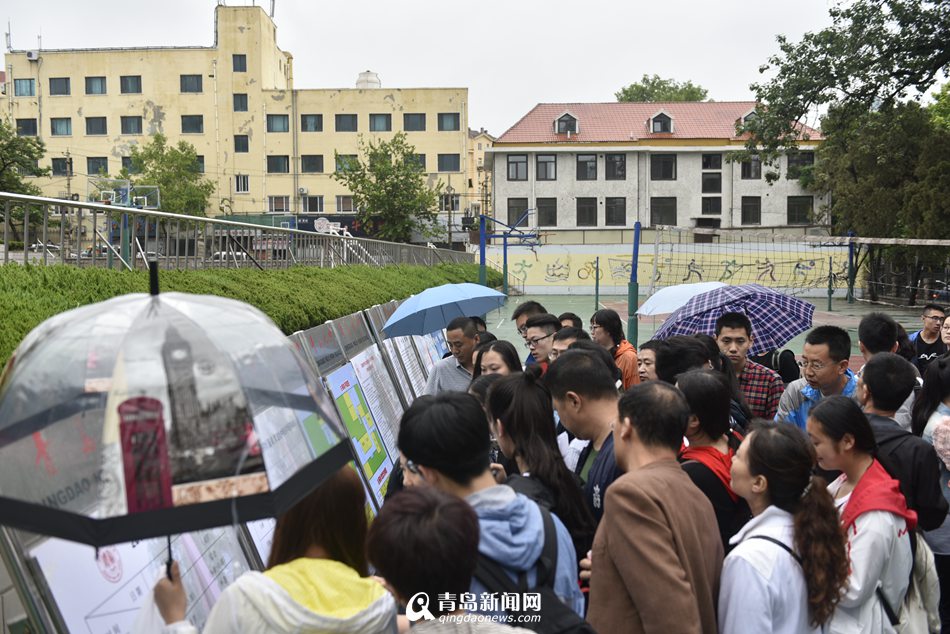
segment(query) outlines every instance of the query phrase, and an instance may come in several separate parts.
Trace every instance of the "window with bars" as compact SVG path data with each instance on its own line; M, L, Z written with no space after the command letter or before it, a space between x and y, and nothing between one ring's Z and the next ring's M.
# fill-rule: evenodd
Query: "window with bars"
M323 129L323 119L322 114L301 114L301 130L304 132L321 132Z
M142 116L122 116L120 119L121 133L127 135L137 135L142 134Z
M597 198L593 197L578 197L576 200L576 226L580 227L593 226L597 226Z
M538 226L552 227L557 226L557 198L552 197L536 198L536 207L538 216Z
M743 196L741 199L741 224L746 225L757 225L761 224L761 196Z
M527 180L527 155L523 154L509 154L507 157L508 179L510 181L523 181Z
M675 226L677 223L677 202L675 197L651 197L650 204L651 225L655 226L660 225L666 225Z
M536 157L536 180L541 181L554 181L557 177L557 166L556 155L552 154L538 154Z
M597 180L597 158L596 154L578 154L576 158L576 180Z
M622 226L626 225L626 197L607 197L605 200L605 226Z

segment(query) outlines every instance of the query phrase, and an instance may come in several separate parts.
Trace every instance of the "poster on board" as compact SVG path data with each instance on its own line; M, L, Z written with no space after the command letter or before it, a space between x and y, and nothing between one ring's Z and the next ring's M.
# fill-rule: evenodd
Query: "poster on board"
M442 359L442 354L438 352L435 343L430 335L414 335L412 339L427 372L431 372L431 368Z
M351 438L360 469L378 507L382 505L389 477L393 469L393 465L382 439L373 414L368 405L364 393L352 365L348 364L331 373L325 380L338 409L347 434Z
M420 360L413 338L409 337L399 337L386 341L392 341L396 347L398 355L404 366L411 385L414 392L417 396L424 394L424 390L427 380L428 373L426 368ZM425 359L427 363L430 359L427 355Z
M390 456L398 456L397 443L399 424L404 411L398 395L396 386L385 365L379 347L375 344L352 358L351 362L383 440Z
M49 538L30 550L69 632L124 634L130 633L134 622L158 578L165 573L167 546L165 537L99 548L98 555L93 547L53 538ZM183 572L182 580L188 600L187 619L201 631L212 607L226 586L252 567L242 548L233 527L224 527L172 537L172 554Z
M415 387L412 382L406 369L406 361L401 358L401 354L394 340L390 339L385 339L380 343L389 359L396 376L395 379L407 402L411 404L415 397L421 395L415 391ZM418 368L418 360L414 358L416 365ZM421 373L421 366L417 369Z

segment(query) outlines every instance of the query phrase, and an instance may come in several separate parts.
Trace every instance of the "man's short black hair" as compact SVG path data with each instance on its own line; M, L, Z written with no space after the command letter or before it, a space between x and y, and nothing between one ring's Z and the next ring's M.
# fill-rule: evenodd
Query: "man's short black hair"
M583 322L581 318L576 314L572 312L566 312L559 315L558 319L563 322L565 320L570 320L573 327L575 328L582 329L583 327Z
M858 338L868 352L873 355L884 352L892 352L897 343L898 331L897 324L893 318L883 312L873 312L864 316L860 321L858 328Z
M875 408L887 412L896 412L910 395L917 384L917 375L912 364L899 355L889 352L882 352L875 355L866 363L862 372L862 380L866 388L870 392Z
M751 321L746 314L737 312L725 312L717 320L715 324L715 336L719 336L723 328L740 329L744 329L748 337L752 337L752 326Z
M690 409L685 397L678 389L666 383L655 381L650 381L633 386L624 393L619 402L618 407L621 420L629 419L640 441L648 447L660 447L679 452L687 427L690 414Z
M850 358L851 352L851 341L850 337L846 331L840 327L828 325L823 325L814 328L807 335L805 339L805 343L811 345L827 345L829 350L829 356L833 362L837 363Z
M525 301L517 306L512 314L511 320L515 320L524 315L529 316L540 314L544 314L548 312L538 301Z
M590 341L591 339L589 334L581 328L571 327L563 327L555 333L553 337L555 341L573 340L580 341Z
M491 447L490 431L485 413L477 399L469 393L451 391L416 398L404 414L400 422L397 444L399 449L406 457L417 465L433 468L460 485L466 485L487 470L490 464L489 456Z
M704 343L695 337L681 335L677 335L664 340L665 345L655 350L655 370L658 379L672 385L679 374L691 370L704 368L706 363L710 361L710 351Z
M458 317L449 322L449 323L446 327L446 332L454 330L461 330L466 338L474 338L478 334L475 323L470 317Z
M485 321L482 317L478 316L472 316L468 317L475 323L477 329L479 329L483 331L487 331L487 325Z
M555 315L546 313L535 315L528 318L524 325L526 329L533 328L541 328L546 334L550 334L556 332L561 329L561 323Z
M595 312L591 318L591 323L604 329L610 336L613 341L614 345L619 345L624 338L624 334L622 322L620 316L615 310L609 309L602 309Z
M585 340L576 340L568 346L568 350L579 350L591 353L602 361L609 373L613 376L615 385L619 390L622 380L622 374L620 368L617 366L613 356L607 349L590 339Z
M569 348L552 362L543 377L543 382L554 398L562 399L569 390L584 397L597 400L618 397L615 375L608 369L603 360L592 351ZM581 342L575 342L573 346Z
M664 340L652 339L645 342L639 346L639 350L652 350L655 354L661 349L665 348L667 345Z
M946 311L944 307L933 303L929 303L924 305L922 312L922 314L926 314L927 310L935 310L943 314L946 314Z

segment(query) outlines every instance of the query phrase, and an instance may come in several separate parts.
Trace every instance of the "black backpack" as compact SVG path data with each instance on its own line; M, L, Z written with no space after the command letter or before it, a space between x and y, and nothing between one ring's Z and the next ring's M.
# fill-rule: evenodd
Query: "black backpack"
M569 606L564 603L555 593L553 588L556 575L557 557L557 536L553 519L549 511L539 506L543 521L544 537L544 545L536 566L536 587L528 588L527 572L521 571L517 585L510 577L500 563L480 553L474 575L485 587L488 592L521 594L531 593L540 595L541 611L534 610L506 611L513 619L506 624L546 634L596 634L595 630ZM531 620L535 615L540 615L539 619Z

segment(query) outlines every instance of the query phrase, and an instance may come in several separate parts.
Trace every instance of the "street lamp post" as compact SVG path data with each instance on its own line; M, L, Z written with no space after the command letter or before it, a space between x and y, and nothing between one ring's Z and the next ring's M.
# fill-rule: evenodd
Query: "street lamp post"
M448 249L453 249L453 230L452 226L453 218L453 210L454 202L453 197L454 189L449 185L446 189L447 194L448 218L447 228L448 232Z

